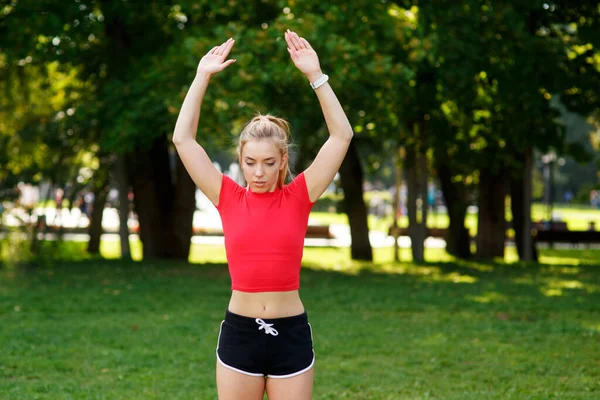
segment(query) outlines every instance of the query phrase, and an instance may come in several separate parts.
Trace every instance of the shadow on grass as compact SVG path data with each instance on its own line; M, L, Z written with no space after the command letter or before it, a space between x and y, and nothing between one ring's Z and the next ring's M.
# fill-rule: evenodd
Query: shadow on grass
M564 310L579 311L600 311L600 267L593 265L565 265L522 263L480 262L459 260L451 262L414 264L389 264L355 263L336 271L326 270L315 264L307 265L303 272L303 278L310 282L318 291L320 287L330 288L341 285L349 294L342 296L345 301L363 297L356 292L370 293L374 303L380 302L395 309L422 309L434 307L441 310L487 310L496 312L529 313L534 310L545 313ZM520 319L531 319L521 315L513 318ZM499 318L510 318L505 314L499 314Z

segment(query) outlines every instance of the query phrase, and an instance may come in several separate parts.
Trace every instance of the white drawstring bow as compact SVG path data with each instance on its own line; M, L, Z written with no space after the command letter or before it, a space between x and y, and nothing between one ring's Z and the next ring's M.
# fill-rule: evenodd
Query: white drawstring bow
M255 320L259 325L259 330L263 329L265 330L265 334L270 334L274 336L278 336L278 332L276 329L272 328L273 324L268 324L260 318L256 318Z

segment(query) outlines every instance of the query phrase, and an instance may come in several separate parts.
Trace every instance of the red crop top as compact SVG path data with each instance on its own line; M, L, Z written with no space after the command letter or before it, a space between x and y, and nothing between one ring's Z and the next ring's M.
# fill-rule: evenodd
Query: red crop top
M255 193L248 189L242 187L224 174L223 178L217 208L221 217L224 232L226 253L232 282L232 289L245 292L289 291L298 289L301 263L309 213L313 204L310 200L303 172L289 184L272 192L262 193Z

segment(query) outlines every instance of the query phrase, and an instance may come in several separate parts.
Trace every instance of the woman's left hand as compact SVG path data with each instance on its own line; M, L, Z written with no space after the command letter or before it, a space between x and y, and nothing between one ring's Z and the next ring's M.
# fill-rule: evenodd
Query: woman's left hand
M297 68L307 77L311 83L321 77L323 74L320 68L319 60L317 55L308 42L304 38L300 37L294 32L288 29L285 33L285 38L291 58Z

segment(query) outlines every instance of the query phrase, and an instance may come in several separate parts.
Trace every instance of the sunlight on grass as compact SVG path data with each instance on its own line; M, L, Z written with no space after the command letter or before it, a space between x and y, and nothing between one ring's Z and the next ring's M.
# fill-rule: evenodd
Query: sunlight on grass
M580 249L576 248L558 249L544 248L546 249L540 249L540 255L539 259L541 263L555 265L570 265L574 266L581 265L600 265L600 249Z
M600 323L595 324L585 323L584 326L589 329L595 332L596 333L600 333Z
M512 263L519 262L519 260L518 253L516 247L512 246L505 248L505 253L504 262L508 263Z
M576 280L567 280L554 277L549 277L544 279L545 287L541 287L542 293L547 296L559 296L563 295L566 291L571 290L582 290L588 293L600 292L600 285L589 283L584 283L580 281Z
M350 275L359 275L363 270L375 273L416 275L425 277L427 281L436 282L473 283L477 281L475 277L455 272L443 273L439 267L429 266L415 267L412 263L411 249L400 249L400 263L393 262L393 248L377 248L373 250L374 262L355 261L350 258L350 248L316 247L308 247L304 249L303 266L314 270L337 271ZM198 264L209 263L227 264L224 246L220 245L192 244L189 262ZM446 253L444 249L427 249L425 254L427 262L450 262L455 259ZM119 242L103 242L101 249L103 256L107 258L119 258ZM132 253L141 258L141 247L139 242L135 242L132 246Z
M545 273L549 273L554 274L559 273L563 275L576 275L580 273L581 269L582 268L570 266L559 266L551 265L553 266L549 266L541 268L541 271Z
M353 269L356 262L350 259L350 248L322 247L306 247L304 250L303 265L309 266L321 269L328 269L337 271ZM600 251L594 250L571 251L567 250L541 250L539 259L542 264L559 265L570 265L575 266L583 263L592 264L600 264ZM193 263L227 263L224 245L197 244L191 244L189 261ZM397 268L392 247L373 248L373 265L379 265L382 269ZM457 261L454 257L448 254L445 249L435 248L426 248L425 253L426 263L451 262ZM101 242L100 250L103 257L109 259L116 259L120 257L120 245L118 241L111 240ZM515 246L506 247L504 260L495 260L509 264L520 262ZM131 240L132 259L139 262L142 258L142 246L140 240ZM400 264L413 262L412 253L410 248L400 248ZM465 260L466 265L483 271L489 268L485 263L477 262L471 264Z
M189 261L193 263L218 263L227 264L225 249L223 245L208 245L192 244L190 251L190 256Z
M513 278L513 282L520 285L538 286L540 293L548 297L555 297L562 296L573 293L586 293L584 294L600 293L600 285L595 283L572 279L569 275L577 275L581 274L580 268L566 267L557 267L552 266L533 270L520 276ZM563 279L564 274L570 277L568 279Z
M354 262L351 259L350 248L316 247L308 247L304 249L303 265L318 265L325 269L330 268L334 270L341 270L347 267L351 267ZM373 264L385 264L394 263L394 252L392 247L387 247L383 248L373 248ZM425 258L427 262L446 262L453 261L454 257L450 256L444 249L431 248L425 250ZM411 249L407 248L402 248L399 253L400 263L410 263L413 261Z
M539 259L540 263L544 264L567 265L578 265L581 263L581 259L576 257L567 257L547 256L543 256L543 255L539 257Z
M585 287L585 286L582 282L574 280L558 280L554 279L556 280L549 280L549 284L554 287L564 289L580 289Z
M561 289L553 288L541 288L540 291L543 294L548 297L552 297L561 296L563 295L563 293Z
M485 304L494 303L507 303L509 300L508 296L497 292L493 292L485 291L481 295L473 296L467 296L467 298L471 300L476 302Z
M119 259L121 256L121 250L120 242L116 240L102 240L100 246L100 252L103 257L109 259ZM130 239L130 249L132 258L134 261L138 261L142 260L142 244L140 240L132 236Z

